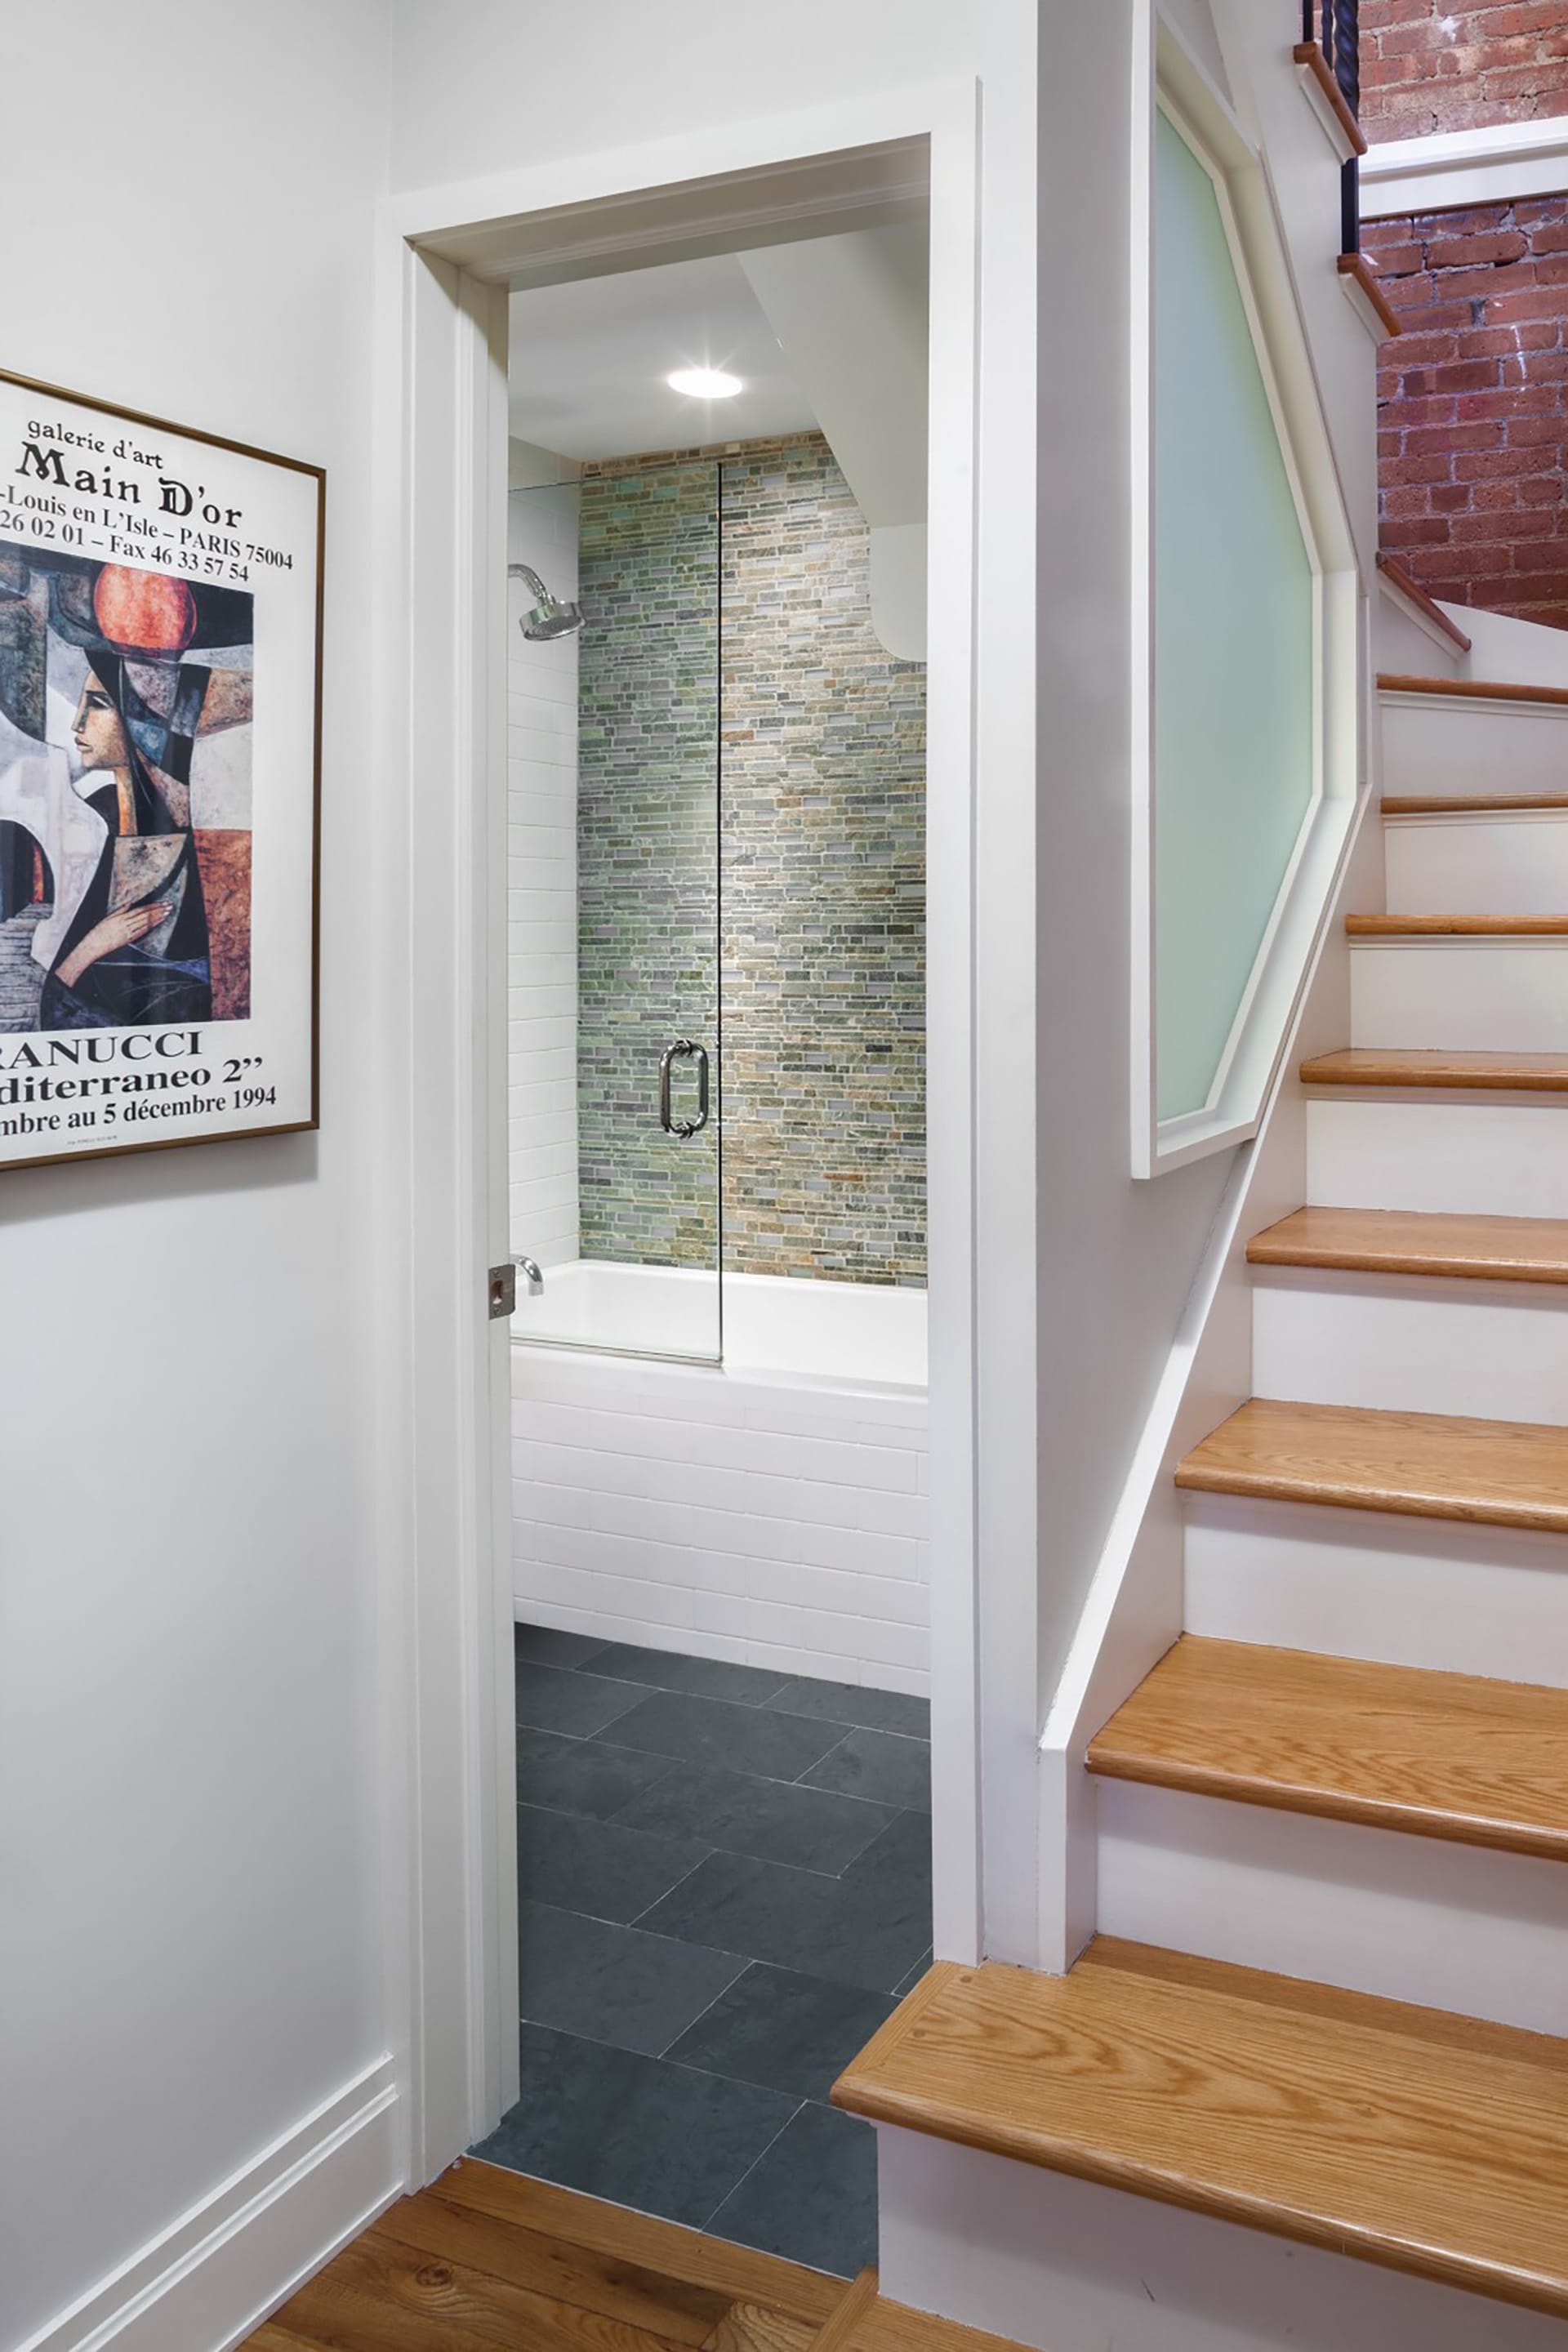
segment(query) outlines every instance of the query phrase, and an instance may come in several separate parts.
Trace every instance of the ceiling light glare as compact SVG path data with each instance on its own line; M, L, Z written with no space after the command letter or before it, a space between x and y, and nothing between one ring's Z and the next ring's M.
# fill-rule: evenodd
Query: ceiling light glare
M721 370L699 367L676 371L666 380L672 389L689 397L705 400L724 399L739 394L744 388L742 379Z

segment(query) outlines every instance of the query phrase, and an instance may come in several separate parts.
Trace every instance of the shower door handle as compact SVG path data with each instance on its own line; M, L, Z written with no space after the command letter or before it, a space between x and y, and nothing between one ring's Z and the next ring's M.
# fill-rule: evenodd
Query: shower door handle
M702 1045L687 1039L678 1039L666 1048L659 1058L659 1114L662 1129L680 1139L689 1139L707 1127L710 1111L710 1070L708 1052ZM677 1057L696 1057L698 1076L698 1114L695 1120L673 1118L671 1102L672 1065Z

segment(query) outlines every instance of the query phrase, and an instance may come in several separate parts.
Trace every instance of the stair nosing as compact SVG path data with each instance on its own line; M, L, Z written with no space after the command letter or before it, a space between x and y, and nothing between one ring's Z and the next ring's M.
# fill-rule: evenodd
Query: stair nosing
M1249 1265L1418 1276L1422 1278L1500 1281L1520 1284L1568 1285L1568 1219L1481 1217L1437 1212L1321 1210L1323 1216L1384 1219L1405 1238L1401 1245L1391 1240L1384 1246L1279 1238L1313 1208L1310 1204L1251 1236L1246 1250ZM1552 1226L1562 1235L1557 1256L1550 1259L1521 1251L1507 1258L1454 1249L1445 1255L1435 1244L1442 1233L1474 1229L1482 1223L1494 1227L1500 1242L1510 1232L1533 1234ZM1424 1251L1418 1244L1423 1229L1434 1245Z
M1461 1699L1482 1678L1188 1634L1181 1638L1087 1744L1086 1766L1097 1777L1280 1811L1559 1863L1568 1862L1568 1804L1560 1820L1544 1822L1457 1804L1452 1798L1405 1799L1327 1781L1318 1782L1260 1763L1249 1770L1215 1760L1161 1752L1157 1732L1116 1727L1137 1713L1141 1696L1170 1675L1179 1653L1184 1665L1226 1654L1261 1677L1305 1660L1327 1694L1338 1675L1346 1685L1384 1685L1386 1711L1401 1699L1419 1690L1440 1697L1446 1685L1452 1685L1454 1718L1461 1718ZM1224 1692L1205 1695L1222 1711L1204 1717L1206 1725L1224 1730ZM1294 1740L1297 1752L1310 1752L1304 1734ZM1311 1709L1298 1705L1293 1720L1298 1724ZM1553 1694L1568 1710L1568 1694Z
M1541 915L1390 915L1348 914L1344 919L1345 933L1351 940L1368 939L1397 941L1435 940L1568 939L1568 914Z
M1542 812L1568 812L1568 793L1558 793L1482 796L1451 796L1384 794L1381 801L1381 813L1386 818L1435 814L1479 814Z
M1376 679L1379 694L1404 694L1468 700L1510 702L1545 707L1568 707L1568 687L1538 686L1491 680L1446 678L1421 674L1380 672Z
M1534 2238L1515 2254L1494 2226L1443 2242L1413 2214L1358 2191L1364 2167L1345 2174L1358 2188L1331 2197L1285 2162L1273 2189L1224 2141L1225 2122L1194 2106L1194 2136L1179 2160L1172 2147L1173 2073L1188 2069L1167 2051L1166 2021L1187 2000L1192 2019L1179 2018L1181 2042L1211 2052L1215 2070L1241 2067L1243 2081L1282 2084L1282 2108L1299 2095L1280 2061L1239 2021L1255 2002L1279 2018L1274 2043L1322 2028L1333 2063L1324 2077L1330 2100L1355 2101L1355 2085L1345 2087L1359 2037L1371 2036L1382 2076L1405 2034L1461 2088L1471 2060L1509 2070L1499 2126L1518 2140L1517 2116L1554 2116L1556 2079L1568 2066L1568 2046L1551 2038L1243 1967L1098 1936L1065 1977L1047 1977L988 1962L976 1969L941 1962L920 1990L925 1997L919 2019L894 2016L833 2087L833 2104L861 2116L1121 2189L1557 2316L1568 2318L1568 2250L1549 2268ZM1080 2088L1076 2114L1070 2091L1051 2113L1053 2056L1067 2053L1071 2081L1075 2036L1089 2035L1088 2049L1111 2048L1118 1975L1147 2002L1152 1990L1162 2004L1158 2032L1141 2046L1134 2023L1117 2047L1117 2076L1126 2072L1125 2051L1148 2049L1163 2075L1151 2099L1171 2102L1152 2130L1116 2106L1117 2080L1110 2080L1110 2116L1096 2141ZM1441 2072L1434 2086L1415 2089L1404 2112L1423 2135L1431 2135ZM921 2029L945 2008L953 2019L921 2049ZM1074 1978L1090 1976L1081 2020L1072 2012ZM1110 1979L1108 2020L1096 1988ZM1039 2082L1032 2115L1026 2090Z
M1438 1049L1347 1047L1308 1058L1298 1066L1303 1085L1361 1090L1378 1089L1484 1093L1568 1093L1568 1055L1538 1055ZM1352 1068L1344 1066L1352 1055L1365 1057Z
M1509 1500L1503 1491L1444 1494L1414 1483L1402 1488L1387 1482L1358 1484L1331 1471L1312 1475L1264 1467L1247 1468L1205 1459L1205 1450L1244 1416L1306 1415L1309 1424L1367 1432L1406 1429L1411 1423L1443 1433L1450 1447L1460 1435L1484 1432L1490 1440L1528 1429L1568 1443L1568 1433L1550 1424L1483 1422L1471 1417L1395 1412L1369 1408L1329 1407L1254 1397L1181 1460L1173 1481L1182 1491L1220 1494L1477 1525L1510 1526L1553 1534L1568 1534L1568 1486L1559 1502Z

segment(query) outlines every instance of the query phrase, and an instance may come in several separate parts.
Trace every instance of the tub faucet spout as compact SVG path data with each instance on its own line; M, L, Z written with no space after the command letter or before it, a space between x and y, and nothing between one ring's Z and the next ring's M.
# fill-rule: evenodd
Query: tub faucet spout
M536 1260L527 1255L514 1255L513 1263L525 1278L529 1295L536 1297L542 1295L544 1286L543 1274Z

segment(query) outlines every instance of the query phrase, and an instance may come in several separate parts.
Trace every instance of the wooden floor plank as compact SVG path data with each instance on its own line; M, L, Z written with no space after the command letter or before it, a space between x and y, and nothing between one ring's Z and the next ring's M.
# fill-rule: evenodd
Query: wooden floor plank
M315 2336L337 2352L488 2352L526 2345L531 2352L679 2352L670 2339L624 2320L547 2298L463 2265L426 2255L372 2231L342 2253L282 2309L280 2322Z
M456 2205L636 2264L689 2284L715 2289L729 2301L752 2302L823 2326L847 2292L846 2282L655 2218L637 2213L468 2158L442 2175L430 2192Z
M1568 1055L1410 1049L1343 1048L1303 1061L1299 1073L1303 1083L1315 1086L1479 1091L1568 1092Z
M703 2352L813 2352L820 2340L820 2332L814 2323L789 2316L776 2310L743 2303L732 2305L704 2342Z
M1089 1743L1088 1763L1100 1775L1568 1862L1568 1692L1184 1635Z
M1192 1451L1178 1466L1175 1484L1186 1489L1527 1528L1568 1535L1568 1431L1561 1427L1252 1399Z
M1568 1285L1568 1221L1310 1206L1299 1210L1253 1237L1247 1249L1248 1262L1258 1265Z
M879 2299L864 2313L846 2346L845 2352L1022 2352L1016 2343L963 2326L955 2322Z
M1568 2318L1568 2045L1539 2035L1100 1937L1066 1977L1045 1977L1015 1968L942 1966L838 2082L834 2101L852 2113L1103 2183Z
M874 2269L867 2268L858 2273L817 2339L816 2352L844 2352L853 2340L863 2315L876 2302L879 2290L878 2274Z
M673 2342L702 2347L733 2300L723 2290L690 2284L611 2254L579 2246L455 2204L430 2190L401 2201L381 2217L370 2234L386 2236L419 2252L458 2263L554 2302L580 2306L648 2330Z

